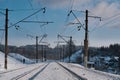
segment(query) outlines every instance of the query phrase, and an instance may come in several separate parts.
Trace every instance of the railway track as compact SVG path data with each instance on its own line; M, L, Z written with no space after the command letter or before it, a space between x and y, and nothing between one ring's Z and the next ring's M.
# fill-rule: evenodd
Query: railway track
M111 76L111 77L104 74L104 76L102 74L102 77L98 75L100 75L100 74L90 71L85 68L74 65L66 63L65 64L58 62L60 63L56 62L53 62L49 63L44 63L36 64L21 68L17 69L2 73L0 73L0 80L86 80L90 78L85 75L91 75L89 74L96 75L95 78L93 75L93 79L94 78L98 80L100 80L100 79L96 77L101 77L103 80L103 76L105 79L106 80L120 80L120 78L115 77L117 78ZM79 72L76 71L79 70Z
M106 79L107 77L107 80L120 80L120 77L116 76L111 75L113 74L108 74L104 72L96 71L98 70L93 70L86 68L85 68L71 64L67 64L67 66L73 68L78 68L76 69L81 71L84 70L84 72L82 75L84 76L85 75L89 75L84 73L86 73L86 72L90 72L88 73L95 75L93 74L97 75L96 74L99 76L100 76L104 77L104 75Z
M0 73L0 80L28 80L28 78L29 78L34 75L33 74L36 74L37 73L37 71L43 70L43 68L46 66L46 63L42 63L42 64L34 64L34 65L31 65L26 67L22 67L23 68L13 69L14 70L6 71L6 72L2 72ZM26 79L23 79L23 78L26 78ZM27 75L29 75L29 77ZM34 73L32 74L32 73ZM48 64L47 64L48 65ZM30 74L30 75L29 74ZM27 76L27 77L26 76Z
M27 66L19 68L16 69L13 69L8 71L0 72L0 74L3 74L16 71L19 70L21 70L29 67L30 66L25 67Z
M38 74L44 70L49 64L49 63L45 65L41 65L31 70L25 72L16 76L9 80L33 80L37 75Z
M80 76L72 71L61 64L57 62L58 65L62 67L65 71L69 72L73 77L76 77L76 80L88 80L85 78Z

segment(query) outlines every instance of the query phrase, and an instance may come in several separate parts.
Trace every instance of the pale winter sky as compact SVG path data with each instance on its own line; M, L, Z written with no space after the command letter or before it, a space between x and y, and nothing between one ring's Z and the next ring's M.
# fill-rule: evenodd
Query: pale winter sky
M120 18L120 0L0 0L0 25L0 29L3 29L5 24L5 17L1 12L5 14L5 10L2 10L7 8L10 10L9 13L9 26L10 26L15 23L30 15L40 9L44 7L46 7L46 12L44 13L41 11L35 15L25 20L28 21L36 21L47 22L45 21L55 22L45 25L42 23L25 23L21 22L15 25L20 27L16 31L15 26L9 28L9 37L8 44L13 45L20 46L22 45L35 44L35 39L28 37L27 34L34 36L38 36L42 35L46 33L47 34L47 38L43 39L45 43L46 41L51 44L49 45L53 47L56 45L55 41L57 41L57 34L60 34L66 36L72 36L75 44L78 45L80 45L84 43L84 29L82 28L78 31L77 27L81 25L78 24L72 25L68 24L71 22L75 22L77 23L77 21L73 15L67 16L71 9L80 21L84 26L83 27L85 27L85 13L80 11L84 11L87 9L89 12L89 16L97 16L101 17L101 21L98 19L89 17L88 25L89 27L89 46L97 46L95 47L103 46L107 46L110 44L118 43L120 44ZM0 31L0 41L3 45L4 43L4 31ZM68 38L64 38L67 40L68 40ZM41 38L40 36L39 41ZM62 39L59 40L62 41Z

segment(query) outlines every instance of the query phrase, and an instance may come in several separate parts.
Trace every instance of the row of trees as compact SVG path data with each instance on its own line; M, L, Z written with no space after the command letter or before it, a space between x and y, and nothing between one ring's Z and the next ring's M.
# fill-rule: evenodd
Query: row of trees
M38 58L41 59L41 56L44 55L45 57L45 54L47 58L50 59L57 59L64 58L70 55L73 55L71 54L69 54L69 50L70 44L68 43L64 45L61 45L54 47L56 48L51 48L46 45L39 45L38 48L38 54L39 52L38 56L39 54ZM8 52L9 50L9 53L17 53L22 55L26 57L34 59L36 55L36 45L25 45L27 46L22 46L18 47L14 46L10 46L7 48L9 48ZM71 45L72 53L74 53L76 50L75 46L76 47L74 43L73 42L71 43L72 47ZM4 52L4 45L0 45L0 51Z
M102 51L106 52L105 55L109 55L112 56L112 55L116 56L120 56L120 44L112 44L108 47L100 47L99 50Z

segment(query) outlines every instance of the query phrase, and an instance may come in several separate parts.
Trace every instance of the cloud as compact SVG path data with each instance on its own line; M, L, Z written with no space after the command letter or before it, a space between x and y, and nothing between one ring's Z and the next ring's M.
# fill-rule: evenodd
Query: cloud
M65 8L69 6L72 6L73 3L73 7L80 6L78 5L83 5L93 0L33 0L36 2L40 4L54 9Z
M112 3L110 4L106 2L102 2L100 3L95 7L92 9L93 13L102 17L110 17L118 13L120 13L119 6L119 4L117 3Z
M67 6L69 1L67 0L35 0L36 2L43 6L53 8L59 8Z
M85 9L91 10L94 14L104 17L109 17L116 13L120 12L120 4L119 6L120 1L118 0L33 0L40 5L42 5L42 6L54 9L60 9L69 8L73 5L72 9L79 10L87 10Z
M109 2L102 1L99 3L91 10L93 14L98 16L102 17L103 22L100 24L102 25L106 26L104 25L111 27L109 26L114 26L112 27L116 26L119 27L115 24L118 24L120 20L120 8L118 7L120 7L118 2L113 2L109 3Z
M76 10L85 11L87 8L91 13L88 15L98 16L102 17L103 20L107 19L106 20L105 22L104 20L102 24L109 22L110 18L109 20L110 17L115 15L119 13L120 13L120 7L119 3L120 5L120 0L34 0L35 2L43 6L54 9L63 9L67 8L67 9L71 7L73 5L72 9ZM90 26L91 24L93 27L94 23L94 22L93 23L91 22ZM120 23L118 22L117 21L117 20L113 22ZM81 17L80 18L81 20ZM96 21L94 20L93 21Z

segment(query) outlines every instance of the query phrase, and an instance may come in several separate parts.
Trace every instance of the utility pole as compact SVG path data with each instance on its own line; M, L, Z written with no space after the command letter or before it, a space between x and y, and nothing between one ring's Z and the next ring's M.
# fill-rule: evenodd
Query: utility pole
M62 60L62 44L60 47L60 54L59 52L60 56L60 63Z
M101 17L95 16L88 16L88 10L85 11L86 15L85 26L85 34L84 47L84 65L87 69L88 56L88 17L95 18L99 18L101 22Z
M72 36L70 36L69 48L69 64L71 62L70 57L72 53Z
M62 36L58 34L58 38L59 37L65 41L67 44L68 42L69 48L69 55L68 53L69 57L69 64L70 62L70 57L72 53L72 36ZM70 41L66 41L63 37L70 38Z
M48 42L43 42L39 41L42 43L43 43L45 44L41 44L42 50L42 55L41 53L42 59L41 60L42 62L47 60L47 54L46 56L47 51L47 47L51 44L46 43ZM44 35L43 37L45 37Z
M38 36L36 36L36 63L38 63Z
M35 59L36 57L36 63L38 63L38 38L42 37L40 41L39 40L39 44L43 39L43 38L47 37L47 34L45 34L42 36L33 36L28 34L26 35L32 38L36 39L36 54Z
M42 44L42 63L44 59L44 49Z
M63 54L63 58L62 56L63 59L63 63L64 61L64 44L62 50Z
M45 45L44 54L45 62L47 60L46 53L46 47Z
M72 24L80 24L80 26L78 28L79 31L81 27L85 30L85 34L84 45L84 66L87 67L88 55L88 17L95 18L99 18L101 22L101 17L95 16L88 16L88 10L85 11L86 14L85 18L86 17L85 23L85 27L84 29L83 24L81 24L80 20L79 20L75 14L74 14L72 10L71 10L68 15L69 17L71 13L72 13L74 17L75 17L78 22L79 23L69 23ZM84 11L80 11L83 12L84 12Z
M84 66L87 68L88 55L88 10L86 10L86 14L85 27L85 34L84 47Z
M8 49L8 9L6 9L6 13L5 26L5 59L4 68L7 69L7 61Z

